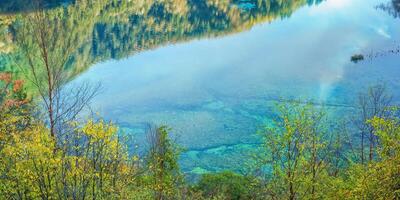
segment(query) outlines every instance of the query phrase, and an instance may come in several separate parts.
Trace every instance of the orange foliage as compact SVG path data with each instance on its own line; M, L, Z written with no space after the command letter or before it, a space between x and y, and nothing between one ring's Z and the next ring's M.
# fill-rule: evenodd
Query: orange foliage
M28 100L23 97L23 95L20 95L24 86L24 81L22 80L13 80L12 73L3 72L1 74L0 72L0 108L2 109L6 108L19 107L28 103Z
M7 84L8 82L9 84L12 78L11 74L10 73L2 72L4 73L0 73L0 81L2 81L6 83Z
M24 81L22 80L15 80L13 84L13 92L17 92L21 90L23 87Z

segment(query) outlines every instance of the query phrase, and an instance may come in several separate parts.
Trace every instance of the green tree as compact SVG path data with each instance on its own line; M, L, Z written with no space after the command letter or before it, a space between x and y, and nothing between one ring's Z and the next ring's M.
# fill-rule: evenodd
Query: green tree
M235 200L258 199L262 199L262 196L256 196L260 194L261 187L256 178L244 176L233 172L228 171L224 171L224 172L205 174L201 177L199 181L194 187L195 190L201 192L203 197L206 199L224 199Z
M178 161L180 150L176 144L170 139L168 133L169 129L164 126L154 128L156 127L150 127L148 131L148 142L150 146L148 151L147 160L148 175L150 187L154 192L154 198L158 200L176 198L179 194L179 189L182 184L183 178L179 168Z
M310 104L303 105L295 102L278 105L278 117L273 123L260 132L264 139L263 145L265 152L265 156L263 162L267 177L267 191L271 198L276 199L296 199L300 198L315 199L321 198L327 186L323 182L327 174L327 165L325 161L326 150L326 144L322 137L325 133L324 126L326 126L325 113Z

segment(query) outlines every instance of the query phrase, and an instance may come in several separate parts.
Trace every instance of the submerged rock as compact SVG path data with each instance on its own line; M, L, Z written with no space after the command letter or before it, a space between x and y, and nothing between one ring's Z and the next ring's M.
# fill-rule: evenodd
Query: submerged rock
M190 171L191 173L200 175L203 174L209 173L211 172L203 168L199 167L195 167L194 169Z

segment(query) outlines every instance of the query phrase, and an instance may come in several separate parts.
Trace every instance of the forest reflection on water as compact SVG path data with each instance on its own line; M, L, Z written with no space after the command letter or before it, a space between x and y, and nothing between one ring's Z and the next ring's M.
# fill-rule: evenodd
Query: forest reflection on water
M93 107L107 119L117 122L124 134L132 134L140 146L145 143L145 128L148 123L165 124L170 126L177 141L189 151L182 154L181 162L184 172L201 173L226 169L240 170L259 141L255 132L273 117L273 104L282 99L312 99L316 104L325 103L333 115L352 110L351 104L357 92L378 81L384 81L395 94L399 94L398 57L391 55L355 64L350 62L350 56L356 53L367 53L374 49L391 48L399 37L398 20L375 7L382 4L389 5L387 0L365 1L361 0L293 1L258 1L254 0L208 1L183 0L169 1L143 1L139 4L134 1L104 1L93 4L79 2L48 7L47 12L75 25L63 27L67 36L73 38L72 46L74 50L66 70L71 71L72 84L78 84L82 81L101 82L105 90L93 101ZM8 27L14 25L15 19L7 13L7 19L0 23L0 30L6 33L1 39L0 51L18 57L18 47L14 46ZM1 68L8 69L12 68L8 57L0 57Z
M250 29L254 25L264 22L270 22L278 18L287 18L297 9L302 6L316 4L321 1L300 0L279 2L261 1L240 1L234 0L221 2L212 0L208 1L193 1L185 0L157 1L151 0L138 2L134 1L110 1L104 0L92 2L91 0L78 1L64 0L43 0L48 17L56 17L65 24L60 31L66 33L64 40L69 41L72 37L73 41L72 48L76 51L72 52L68 68L77 74L96 63L113 59L121 59L142 51L156 48L164 45L182 42L200 38L217 37ZM0 9L0 29L0 43L4 45L0 48L0 52L9 52L13 45L11 36L13 31L18 32L18 28L10 31L8 27L15 22L18 12L30 12L35 11L29 3L25 4L21 1L2 1L2 9ZM6 59L2 68L11 69ZM74 26L66 26L72 22ZM26 18L21 20L30 20ZM17 49L14 53L18 53Z

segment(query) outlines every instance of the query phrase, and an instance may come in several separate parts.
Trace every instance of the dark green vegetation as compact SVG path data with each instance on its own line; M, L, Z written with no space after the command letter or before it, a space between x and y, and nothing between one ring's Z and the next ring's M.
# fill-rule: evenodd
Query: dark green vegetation
M199 192L206 198L212 198L233 199L237 200L242 199L257 199L257 193L262 188L257 188L257 186L260 186L256 178L249 177L240 175L229 171L224 172L209 174L204 174L199 181L194 187L194 190Z
M43 1L33 0L28 2L24 0L4 0L0 2L0 14L6 14L22 12L28 12L35 11L35 8L31 5L36 4L40 4L44 7L46 8L50 8L58 6L62 4L63 3L70 3L74 1L72 0L49 0Z

